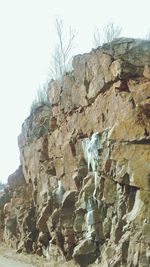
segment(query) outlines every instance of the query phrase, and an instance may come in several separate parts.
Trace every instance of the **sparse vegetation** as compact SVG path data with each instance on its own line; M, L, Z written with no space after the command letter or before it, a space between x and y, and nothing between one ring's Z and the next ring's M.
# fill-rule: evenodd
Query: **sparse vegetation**
M102 44L111 42L113 40L116 38L120 37L122 29L122 27L118 25L113 22L110 22L106 24L102 29L97 27L96 26L94 31L93 38L93 44L95 48L99 46L102 46Z
M44 86L43 87L38 89L37 92L37 94L31 105L30 112L31 113L33 113L35 110L39 105L40 104L44 104L48 106L50 106L50 103L48 98L48 94L47 89L48 91L48 86L46 85Z
M55 24L57 38L57 42L55 46L54 53L52 54L50 66L50 78L57 80L61 80L64 74L65 73L71 70L71 63L73 55L74 40L76 36L77 33L75 29L72 29L70 26L69 30L66 30L64 26L64 24L61 18L60 17L56 17Z
M55 24L57 38L57 42L54 49L54 53L52 54L51 59L49 70L49 80L53 79L56 80L62 80L63 75L67 72L71 70L71 64L73 55L73 51L74 41L76 34L77 34L75 30L70 27L68 31L65 29L64 24L61 18L60 17L56 17ZM48 85L47 85L37 90L37 94L31 105L30 112L30 114L34 112L37 107L41 104L45 104L50 107L50 101L49 103L47 88L48 90Z

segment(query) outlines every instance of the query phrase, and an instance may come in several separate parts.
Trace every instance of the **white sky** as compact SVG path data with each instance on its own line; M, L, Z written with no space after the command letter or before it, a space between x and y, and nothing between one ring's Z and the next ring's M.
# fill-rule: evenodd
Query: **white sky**
M15 171L19 164L19 155L17 143L17 137L21 130L21 125L26 117L29 116L30 106L40 84L46 80L47 76L48 66L50 62L50 55L54 46L55 38L55 30L54 26L55 16L58 15L62 18L66 26L71 26L77 30L78 34L76 38L76 53L82 53L90 51L92 47L92 34L95 26L100 26L105 24L109 21L113 21L117 24L121 25L123 29L122 36L143 37L150 28L150 17L149 13L150 7L150 0L123 0L67 0L0 0L0 95L1 99L0 108L0 120L1 124L0 137L0 181L6 181L8 175Z

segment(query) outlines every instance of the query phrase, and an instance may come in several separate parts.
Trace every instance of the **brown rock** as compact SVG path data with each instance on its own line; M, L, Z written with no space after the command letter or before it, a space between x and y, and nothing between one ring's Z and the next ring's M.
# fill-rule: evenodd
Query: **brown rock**
M51 81L50 82L48 88L48 92L49 102L53 105L55 105L59 103L60 101L61 85L59 82L53 80Z
M54 81L50 82L48 91L50 104L39 103L22 125L22 132L18 139L22 167L8 178L8 186L0 200L0 230L4 240L13 247L17 246L19 250L34 251L41 255L44 245L48 247L50 238L53 247L69 260L73 257L81 267L87 266L96 260L99 266L123 267L130 266L149 266L149 227L150 217L149 212L150 200L150 154L149 150L150 138L150 53L150 41L136 40L129 38L120 38L93 50L87 54L76 56L73 61L74 70L63 77L62 82ZM99 148L96 153L97 166L93 171L89 172L82 148L82 139L91 137L96 132L100 133ZM41 244L38 243L38 231L40 231ZM61 195L60 189L64 189Z
M23 176L22 167L21 165L15 172L8 177L8 185L11 187L16 188L18 186L24 185L25 183L24 174Z

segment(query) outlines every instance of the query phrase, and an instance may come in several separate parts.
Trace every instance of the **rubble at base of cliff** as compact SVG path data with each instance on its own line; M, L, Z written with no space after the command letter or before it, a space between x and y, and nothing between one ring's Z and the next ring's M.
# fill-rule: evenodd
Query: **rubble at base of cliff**
M20 154L20 166L16 172L9 176L7 185L0 197L0 238L8 245L15 248L18 253L24 252L31 253L46 257L49 262L53 256L57 262L62 258L68 261L73 260L76 266L84 267L88 266L111 267L150 267L150 115L150 42L128 38L121 38L94 50L87 54L76 56L73 60L73 66L74 70L63 77L62 83L55 81L50 81L48 94L51 105L41 104L25 121L22 126L22 131L18 139Z

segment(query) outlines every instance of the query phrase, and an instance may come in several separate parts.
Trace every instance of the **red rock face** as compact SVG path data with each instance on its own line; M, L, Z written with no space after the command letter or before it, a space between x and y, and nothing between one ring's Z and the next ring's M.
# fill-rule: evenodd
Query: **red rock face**
M42 250L51 255L51 250L58 246L59 253L63 255L68 259L74 258L82 267L99 260L99 266L149 266L149 243L150 237L149 233L150 167L150 125L149 121L150 115L150 77L149 73L150 59L150 43L146 41L122 38L86 54L77 56L73 60L73 72L64 76L62 84L53 80L49 85L48 95L51 106L42 104L26 119L22 127L22 132L18 139L22 170L22 174L15 173L8 180L9 188L8 199L3 203L12 202L12 210L5 215L4 222L5 226L4 235L5 240L17 245L18 250L35 251L39 254ZM86 138L90 138L94 133L99 133L100 137L96 168L93 172L89 170L82 147L82 141ZM46 246L39 242L39 235L44 237L47 242Z

